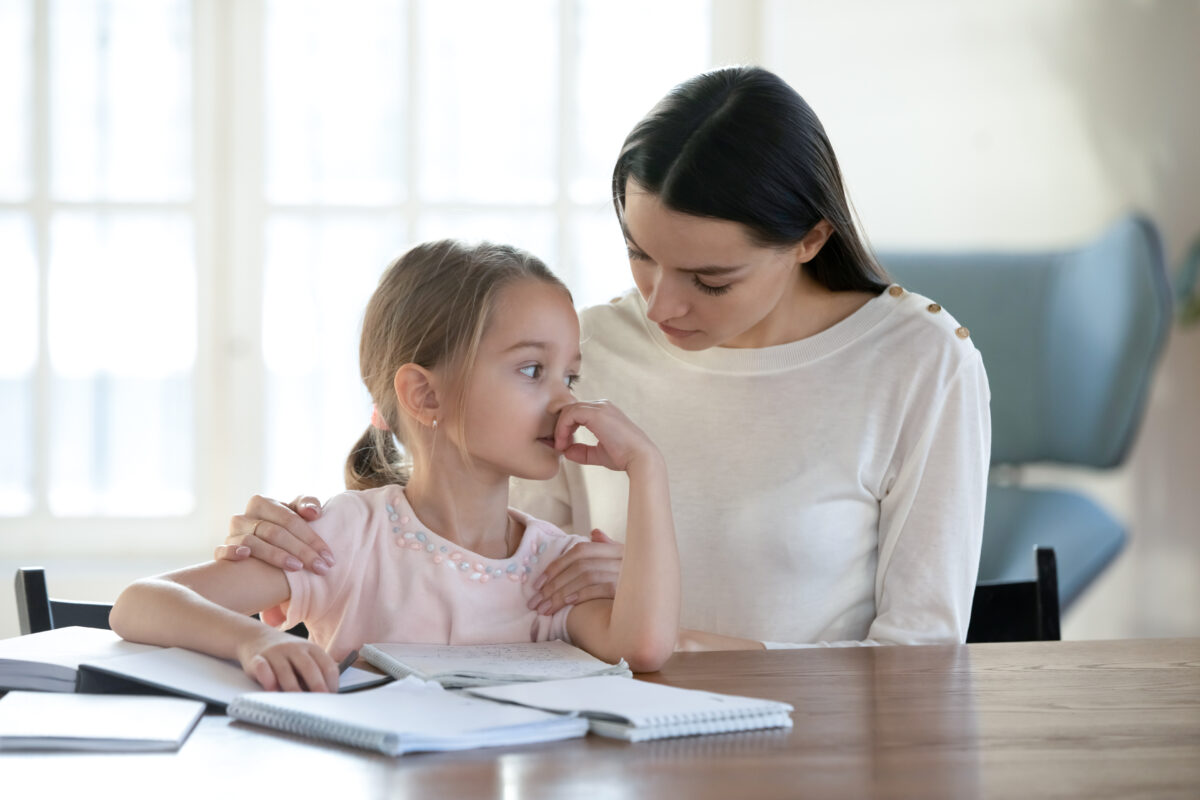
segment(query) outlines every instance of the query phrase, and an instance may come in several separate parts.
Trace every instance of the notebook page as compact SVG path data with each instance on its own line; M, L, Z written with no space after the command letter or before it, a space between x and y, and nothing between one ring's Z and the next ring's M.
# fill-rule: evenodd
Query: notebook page
M784 713L792 711L791 705L770 700L692 690L610 676L597 676L584 678L471 689L470 694L559 712L576 711L592 718L626 721L635 726L650 726L692 721L707 721Z
M580 677L605 672L629 674L623 662L616 665L609 664L566 642L556 640L543 642L478 645L443 645L379 643L363 646L363 657L378 665L376 654L380 654L433 679L454 675L489 677L505 680L541 680Z

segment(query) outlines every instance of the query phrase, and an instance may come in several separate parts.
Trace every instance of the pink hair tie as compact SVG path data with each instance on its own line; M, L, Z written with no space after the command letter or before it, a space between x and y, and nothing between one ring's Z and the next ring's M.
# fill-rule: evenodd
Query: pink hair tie
M384 431L391 431L387 423L380 414L377 407L373 405L370 423L372 427Z

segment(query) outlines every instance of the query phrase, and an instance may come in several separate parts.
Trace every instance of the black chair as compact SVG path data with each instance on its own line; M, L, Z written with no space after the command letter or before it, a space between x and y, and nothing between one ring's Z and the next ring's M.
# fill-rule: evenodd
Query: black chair
M43 567L29 567L17 569L15 580L15 590L20 631L22 635L71 626L78 626L105 629L109 628L108 618L112 607L110 603L70 601L49 598ZM302 623L288 630L288 632L307 639L308 631Z
M43 568L39 567L17 569L15 580L16 600L20 631L22 635L70 626L78 626L109 629L108 617L112 604L60 600L49 597Z
M982 581L976 586L967 635L966 643L1060 640L1060 616L1056 561L1053 548L1038 546L1035 550L1036 578L1026 581Z

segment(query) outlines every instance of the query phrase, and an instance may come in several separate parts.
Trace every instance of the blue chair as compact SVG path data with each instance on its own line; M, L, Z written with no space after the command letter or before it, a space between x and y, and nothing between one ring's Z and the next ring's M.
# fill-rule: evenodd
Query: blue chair
M1057 558L1060 605L1064 611L1117 556L1128 538L1125 529L1110 513L1084 495L1070 490L1035 488L995 481L1000 476L1032 462L1100 468L1113 468L1124 462L1142 418L1153 373L1166 341L1172 317L1172 299L1159 233L1149 219L1134 215L1119 219L1094 241L1078 249L1048 252L880 253L880 261L899 284L942 303L969 331L984 360L991 388L993 482L988 487L979 581L1028 580L1031 551L1038 546L1052 547Z

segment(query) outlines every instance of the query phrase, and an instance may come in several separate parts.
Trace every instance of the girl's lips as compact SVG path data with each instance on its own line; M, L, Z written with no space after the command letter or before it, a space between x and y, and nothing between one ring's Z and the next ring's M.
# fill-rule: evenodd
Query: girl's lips
M694 334L698 331L686 331L671 327L662 323L658 323L658 326L665 335L676 338L684 338Z
M540 437L536 440L549 447L554 448L554 439L553 435L548 437Z

